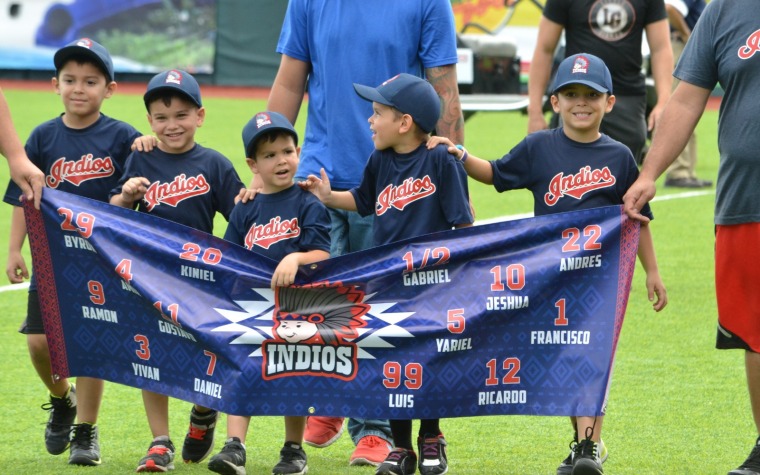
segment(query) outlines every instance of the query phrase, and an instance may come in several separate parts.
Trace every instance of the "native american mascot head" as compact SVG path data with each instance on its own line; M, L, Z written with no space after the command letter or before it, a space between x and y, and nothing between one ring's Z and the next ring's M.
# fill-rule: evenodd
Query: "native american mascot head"
M367 313L371 306L362 302L365 294L353 286L345 286L338 284L314 284L309 286L297 287L277 287L274 315L275 324L274 332L280 338L290 343L306 342L311 343L323 342L324 344L336 346L344 339L352 339L358 336L357 328L365 326L366 322L361 317Z

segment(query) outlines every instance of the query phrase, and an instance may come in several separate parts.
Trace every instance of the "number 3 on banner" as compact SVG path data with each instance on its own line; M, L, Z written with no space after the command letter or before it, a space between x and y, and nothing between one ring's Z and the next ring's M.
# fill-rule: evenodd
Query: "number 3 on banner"
M148 338L144 335L139 334L134 336L134 341L138 344L138 348L135 353L139 359L143 360L150 360L150 353L149 342Z

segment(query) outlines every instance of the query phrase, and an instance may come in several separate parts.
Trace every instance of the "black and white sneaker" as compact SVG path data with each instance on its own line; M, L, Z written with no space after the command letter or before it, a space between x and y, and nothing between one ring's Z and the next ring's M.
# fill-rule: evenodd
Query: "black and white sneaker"
M377 468L375 474L378 475L414 475L417 467L417 456L413 451L402 448L392 449L386 458Z
M308 472L307 459L305 452L300 444L298 444L291 442L286 442L280 452L280 461L272 470L272 475L303 475Z
M574 448L573 455L573 464L572 475L603 475L602 463L599 452L598 444L588 437L577 443Z
M146 456L141 459L136 470L138 472L164 472L174 469L174 455L175 449L173 443L169 440L154 440L150 445Z
M98 431L98 427L87 423L81 423L74 426L73 435L71 439L70 448L69 464L73 465L92 466L96 466L101 464Z
M72 427L76 419L77 411L77 402L75 385L71 384L67 393L62 397L56 397L51 395L49 402L42 405L41 408L49 412L49 416L45 431L45 445L48 452L53 455L58 455L66 451L70 444L70 438Z
M208 465L209 470L224 475L245 475L246 471L245 467L246 461L246 451L245 447L237 436L227 439L221 451L210 459Z
M213 450L215 428L218 415L218 411L212 410L205 412L199 412L194 405L191 410L189 427L183 443L182 452L182 458L185 463L199 463L209 456Z
M760 438L759 436L749 456L738 468L728 472L728 475L760 475Z
M561 463L557 468L556 475L571 475L573 468L573 460L574 448L578 441L574 440L570 443L570 450L569 454ZM608 451L604 441L600 439L600 441L597 445L598 450L600 457L601 462L604 463L606 460L608 455Z
M420 473L423 475L442 475L448 472L446 448L447 444L443 436L439 435L430 437L418 438L419 466Z

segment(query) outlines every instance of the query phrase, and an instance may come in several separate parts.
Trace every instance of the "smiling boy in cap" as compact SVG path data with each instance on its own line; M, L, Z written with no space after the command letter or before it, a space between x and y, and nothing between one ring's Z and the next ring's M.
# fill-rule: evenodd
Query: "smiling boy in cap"
M368 120L375 148L364 170L362 181L359 186L348 191L332 191L325 169L321 169L321 178L311 175L300 185L313 192L326 206L357 212L364 217L375 213L373 228L373 244L377 246L420 235L473 225L473 217L470 209L466 175L461 164L442 146L428 150L426 143L438 120L441 108L439 98L432 85L425 80L409 74L399 74L376 87L354 84L355 91L361 98L372 102L373 113ZM390 420L395 447L377 469L376 474L414 474L418 465L422 475L444 474L448 470L445 439L442 435L438 419L421 419L416 446L420 455L419 462L412 439L412 420Z
M151 128L159 139L157 147L150 150L136 150L128 158L125 172L111 193L111 204L144 212L212 234L215 214L220 212L228 221L237 195L244 187L231 161L215 150L203 147L194 140L196 132L206 119L199 86L194 77L183 70L174 69L157 74L149 82L143 98ZM143 402L153 438L146 456L141 459L137 468L137 472L153 472L171 470L174 466L174 446L169 435L168 396L143 389ZM194 404L191 411L189 428L182 447L182 459L189 463L199 463L212 452L217 411Z
M563 124L555 129L543 130L530 134L499 160L489 161L476 157L442 137L433 137L429 143L430 148L444 144L462 162L468 175L478 181L493 185L498 192L516 189L530 189L534 199L534 214L538 216L605 206L621 205L625 192L638 176L638 170L631 151L621 143L600 132L600 127L604 114L611 110L615 102L609 70L602 60L590 54L580 53L567 58L559 65L552 89L551 103L556 113L560 114ZM601 439L603 416L579 414L570 418L575 432L571 451L556 470L558 475L598 475L603 473L602 462L607 458L607 450ZM646 285L649 301L653 303L653 310L660 311L667 305L667 292L658 271L651 231L648 225L642 224L639 237L638 257L646 273ZM647 204L641 213L653 220L651 210Z
M99 201L107 201L109 192L121 175L132 144L141 134L131 125L107 116L100 111L104 101L112 96L116 88L111 58L105 47L88 38L81 38L57 50L53 59L56 74L51 80L55 93L59 95L64 107L63 113L35 127L25 144L25 152L33 164L45 173L45 186ZM32 364L49 393L49 402L41 407L50 413L45 430L45 447L53 455L63 454L69 447L69 464L91 466L101 465L101 459L97 421L103 393L103 380L78 376L75 387L68 378L53 378L51 374L50 355L43 324L36 277L32 275L28 294L26 319L18 332L25 334ZM21 252L27 231L19 197L22 193L15 183L10 183L3 200L14 206L10 228L7 276L12 283L21 283L29 274Z

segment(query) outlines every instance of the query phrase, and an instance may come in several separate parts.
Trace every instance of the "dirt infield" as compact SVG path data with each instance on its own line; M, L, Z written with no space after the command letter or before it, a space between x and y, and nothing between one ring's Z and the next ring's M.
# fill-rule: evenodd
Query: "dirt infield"
M266 100L269 95L270 89L262 87L241 87L233 86L201 85L203 97L237 98ZM0 88L9 89L16 89L38 91L49 91L52 87L50 81L36 81L22 80L0 79ZM147 82L118 82L118 92L121 94L129 94L142 95L145 91Z

